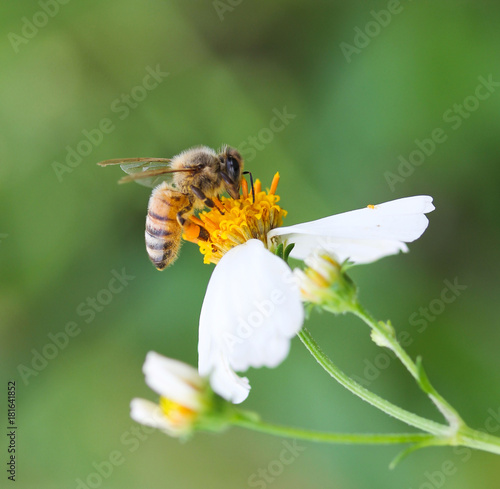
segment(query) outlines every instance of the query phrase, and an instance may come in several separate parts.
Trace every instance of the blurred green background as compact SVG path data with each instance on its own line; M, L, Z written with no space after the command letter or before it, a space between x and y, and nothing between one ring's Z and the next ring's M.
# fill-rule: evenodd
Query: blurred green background
M149 190L137 185L117 186L120 168L97 168L96 162L110 158L140 156L171 156L193 145L234 145L243 151L247 167L268 186L275 170L281 172L280 194L291 224L414 194L431 194L436 204L428 230L405 254L352 270L366 306L380 319L391 318L396 327L411 334L410 355L422 354L429 377L473 427L500 434L498 275L500 150L499 146L500 76L500 6L492 2L383 2L217 1L97 1L56 3L50 0L2 5L0 149L0 259L2 392L9 378L17 380L18 462L16 488L77 488L79 478L91 487L122 488L264 487L279 488L499 488L500 459L492 454L437 448L416 452L392 472L387 465L400 448L335 446L299 443L306 449L271 482L253 476L280 456L284 440L235 428L221 435L198 434L186 444L157 433L145 435L128 416L131 397L156 397L144 384L141 366L150 349L197 364L197 320L211 270L193 245L185 244L176 266L160 274L149 263L142 238ZM327 377L296 339L288 359L278 369L249 371L253 390L244 405L272 422L343 432L405 432L407 427L360 401ZM315 314L308 325L318 340L345 372L363 380L370 389L413 411L440 421L439 415L396 362L386 362L359 320ZM454 302L441 308L437 302L447 280L468 286ZM46 347L72 321L80 331L62 350ZM133 277L119 294L103 293L114 273L123 271ZM103 477L94 475L117 450L123 462ZM293 115L281 132L269 128L276 111ZM414 322L433 301L435 313L425 329ZM149 69L161 72L157 87L140 88ZM107 303L91 314L87 301L98 296ZM452 463L453 474L442 475L442 465ZM481 77L491 82L476 93ZM43 351L52 358L44 364L38 355ZM402 159L412 158L413 164L399 168ZM441 142L424 141L437 133ZM2 401L2 420L6 420L6 403ZM2 461L8 458L4 436ZM414 153L421 145L428 154Z

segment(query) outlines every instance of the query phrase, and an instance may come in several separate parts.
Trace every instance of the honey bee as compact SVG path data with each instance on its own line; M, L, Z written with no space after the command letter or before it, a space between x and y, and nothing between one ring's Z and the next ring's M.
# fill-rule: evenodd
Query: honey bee
M170 159L162 158L132 158L107 160L97 164L101 166L119 164L128 175L122 178L119 183L134 181L146 186L154 187L149 200L145 234L146 248L150 259L158 270L162 270L173 263L177 258L181 244L183 229L189 222L189 218L195 210L206 206L212 208L217 204L213 201L225 190L233 199L238 200L243 172L243 159L236 149L225 146L217 153L209 147L202 146L189 149ZM198 239L207 240L209 235L205 229L198 226L199 232Z

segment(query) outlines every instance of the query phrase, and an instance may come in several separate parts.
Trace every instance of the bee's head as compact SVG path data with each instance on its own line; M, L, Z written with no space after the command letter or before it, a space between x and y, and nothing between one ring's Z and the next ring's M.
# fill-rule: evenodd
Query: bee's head
M221 163L221 176L224 181L226 190L233 199L239 199L240 195L239 194L244 163L243 164L243 159L239 152L235 149L230 147L225 147L222 151L219 156Z

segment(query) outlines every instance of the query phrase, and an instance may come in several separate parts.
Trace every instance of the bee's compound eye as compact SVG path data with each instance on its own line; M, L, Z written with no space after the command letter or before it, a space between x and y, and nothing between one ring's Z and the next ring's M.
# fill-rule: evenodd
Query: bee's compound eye
M232 181L238 181L240 176L240 164L234 157L230 156L227 159L226 164L226 168L228 176L230 177Z

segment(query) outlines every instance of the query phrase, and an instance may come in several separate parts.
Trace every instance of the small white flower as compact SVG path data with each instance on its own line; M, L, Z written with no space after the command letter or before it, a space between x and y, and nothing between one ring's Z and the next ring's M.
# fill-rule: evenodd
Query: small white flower
M250 388L248 379L239 377L236 373L245 371L250 367L276 367L285 359L289 351L291 338L302 328L304 314L296 279L284 261L269 251L260 240L251 239L245 243L233 247L222 256L211 277L201 311L199 341L199 371L202 376L209 376L212 389L227 400L238 403L247 398ZM302 260L319 248L333 254L339 262L348 260L356 264L368 263L408 249L405 243L413 241L420 237L429 223L424 214L435 209L430 196L416 196L397 200L289 227L276 227L267 232L267 247L272 250L280 243L295 244L290 256ZM229 219L227 211L223 219Z
M136 398L131 401L131 417L139 423L157 428L172 436L182 436L190 431L195 420L205 408L204 395L206 383L200 376L195 368L176 360L171 359L154 352L148 352L143 368L146 384L160 396L160 403L156 404L148 400Z
M356 264L366 264L387 256L408 251L406 244L419 238L428 226L428 220L424 214L434 210L431 196L415 196L400 199L372 206L323 218L318 220L287 227L279 227L272 230L267 234L269 244L275 241L295 244L290 256L302 260L319 248L323 249L334 254L340 263L347 259Z

